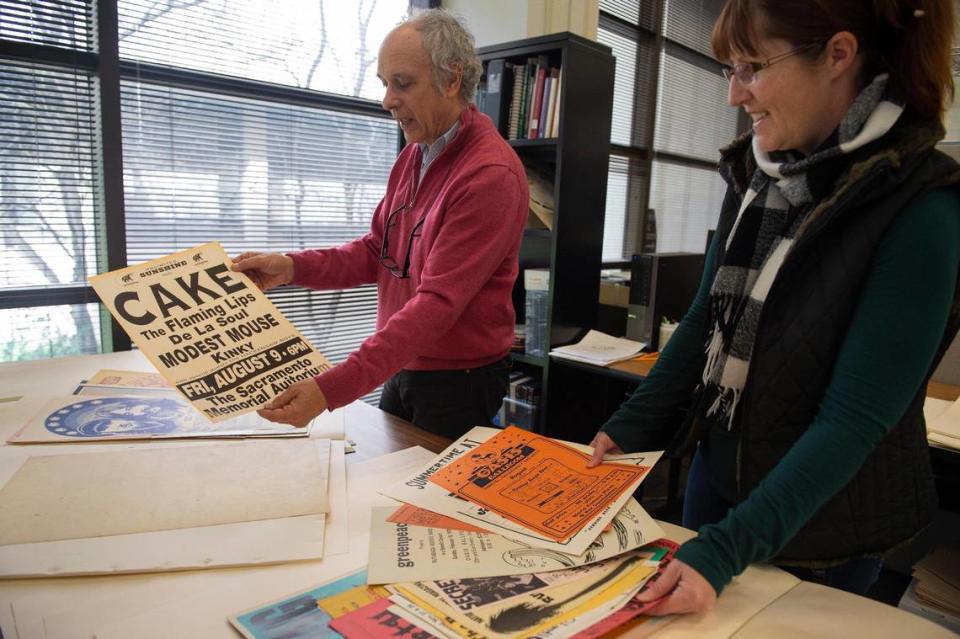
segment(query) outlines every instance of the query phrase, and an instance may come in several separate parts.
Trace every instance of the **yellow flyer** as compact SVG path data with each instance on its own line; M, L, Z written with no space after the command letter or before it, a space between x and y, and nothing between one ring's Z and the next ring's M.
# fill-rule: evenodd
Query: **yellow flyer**
M331 365L280 312L246 275L230 270L231 261L219 243L212 242L141 264L90 277L90 282L105 305L131 338L166 380L211 421L216 422L250 412L265 404L291 384L318 375Z
M466 455L431 475L429 480L453 494L558 542L567 540L588 524L650 469L646 467L607 462L594 468L586 468L590 456L558 442L515 427L508 427Z

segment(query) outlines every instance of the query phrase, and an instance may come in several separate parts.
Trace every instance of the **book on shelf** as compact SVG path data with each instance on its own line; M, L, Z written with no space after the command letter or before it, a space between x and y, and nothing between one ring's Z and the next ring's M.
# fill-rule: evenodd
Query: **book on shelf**
M549 56L542 54L536 57L530 57L524 62L513 62L503 59L494 59L487 62L487 68L482 87L477 99L478 108L489 115L509 140L550 138L557 137L562 75L559 68L550 66Z
M559 69L555 69L556 73L556 90L552 99L552 115L550 119L550 127L548 137L554 138L559 136L559 116L560 102L562 94L562 75Z
M530 139L537 139L539 130L540 114L544 91L544 82L546 74L546 68L548 60L546 55L541 55L536 59L535 74L535 82L533 92L531 98L531 114L529 120L528 132L527 137Z
M549 86L550 90L546 110L545 125L544 127L545 133L544 137L557 137L554 127L555 125L556 108L560 77L558 69L554 68L550 70Z
M520 103L524 87L522 73L518 71L522 66L511 63L507 63L508 67L507 71L511 77L511 97L508 112L507 139L514 139L518 136L520 119Z
M545 72L543 91L541 103L540 114L538 121L538 125L537 138L541 138L548 137L547 121L549 100L551 89L552 79L548 72Z

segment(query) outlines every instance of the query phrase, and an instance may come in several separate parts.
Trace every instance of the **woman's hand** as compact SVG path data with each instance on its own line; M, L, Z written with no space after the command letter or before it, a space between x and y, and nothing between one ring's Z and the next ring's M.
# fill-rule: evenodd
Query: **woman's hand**
M605 454L622 454L622 450L617 445L605 432L598 432L589 445L594 448L593 454L591 459L586 466L589 468L593 468L602 462Z
M641 592L636 595L636 599L641 602L661 601L643 613L655 616L683 613L705 613L713 607L717 598L716 591L702 575L684 562L674 559L668 565L658 579L649 581Z
M245 273L263 292L278 286L287 284L294 279L294 268L293 259L286 255L274 253L245 252L234 258L232 270Z

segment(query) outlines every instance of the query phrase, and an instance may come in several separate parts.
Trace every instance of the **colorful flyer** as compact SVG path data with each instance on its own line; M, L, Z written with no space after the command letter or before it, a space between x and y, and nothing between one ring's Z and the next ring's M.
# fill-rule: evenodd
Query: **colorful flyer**
M410 639L438 639L435 635L409 621L392 609L393 605L389 599L381 599L369 605L331 621L330 627L347 639L368 639L374 637L406 637Z
M567 540L591 522L601 512L620 497L633 483L647 472L648 468L607 462L594 468L587 468L590 456L558 442L516 427L509 427L462 458L431 475L429 480L458 496L558 542Z
M330 364L280 312L246 275L230 270L231 261L219 243L212 242L141 264L90 277L90 282L107 308L162 376L211 421L216 422L253 411L267 403L291 384L317 375L330 368Z
M462 458L466 458L481 445L504 431L488 427L475 427L459 438L429 462L402 480L385 485L379 492L400 502L412 504L503 536L528 547L554 551L567 555L580 555L587 552L601 533L631 498L631 494L648 474L650 469L662 455L662 451L641 452L610 456L606 460L634 466L643 473L615 501L610 504L587 525L566 541L560 542L455 495L429 479L432 475ZM592 450L589 446L567 442L562 443L588 455Z
M386 521L391 523L425 527L455 530L480 533L488 533L484 529L464 523L450 517L408 504L404 504L390 515Z
M577 569L573 575L546 586L526 590L506 584L488 597L490 601L482 607L465 609L448 604L444 594L435 587L435 583L421 582L394 585L391 590L421 607L432 616L455 621L447 627L462 635L464 630L489 639L500 639L529 637L592 610L633 595L656 570L656 564L647 560L644 553L627 553L594 565Z
M574 635L574 639L597 639L635 619L660 603L660 599L644 603L639 602L635 598L631 598L625 606L617 611L605 617L600 621ZM653 559L659 563L656 574L659 576L670 562L679 547L678 544L668 539L660 539L643 549L654 553Z
M90 397L69 396L49 399L37 414L6 441L13 443L33 443L176 438L288 437L301 437L309 435L309 430L268 421L255 414L247 414L214 423L204 418L185 401L170 391L171 397L110 395Z
M344 605L343 595L358 588L366 591L366 570L361 570L318 587L232 615L229 619L232 625L247 639L276 639L282 637L286 639L340 639L340 635L329 628L331 620L340 614L357 609L357 606ZM337 604L330 603L340 594ZM370 602L364 599L363 606Z
M368 575L369 583L388 583L494 577L559 570L592 564L640 547L663 535L663 530L637 502L631 497L614 518L610 529L599 535L582 555L571 555L551 549L531 547L497 534L417 526L389 521L390 508L376 507L372 509Z

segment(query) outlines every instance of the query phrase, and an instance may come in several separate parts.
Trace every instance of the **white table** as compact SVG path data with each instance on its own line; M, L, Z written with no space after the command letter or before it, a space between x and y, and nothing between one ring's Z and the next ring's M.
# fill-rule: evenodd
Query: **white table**
M422 448L413 448L348 465L347 472L349 507L346 513L331 512L331 517L345 517L349 528L349 551L316 561L252 568L220 569L177 573L0 581L0 626L6 639L92 637L101 639L167 637L237 638L225 616L315 585L364 566L368 552L370 507L396 503L376 493L377 488L425 463L433 455ZM944 638L954 636L949 631L915 615L861 597L802 581L772 566L752 566L729 585L710 614L678 618L655 636L665 638L735 637L741 639L788 637L863 637L888 636ZM101 369L151 370L145 359L137 351L75 357L19 363L0 363L0 398L38 393L62 394L71 392L78 381ZM4 441L18 426L17 403L0 403L0 436ZM693 535L690 531L664 523L668 536L681 542ZM352 413L360 419L364 412Z

